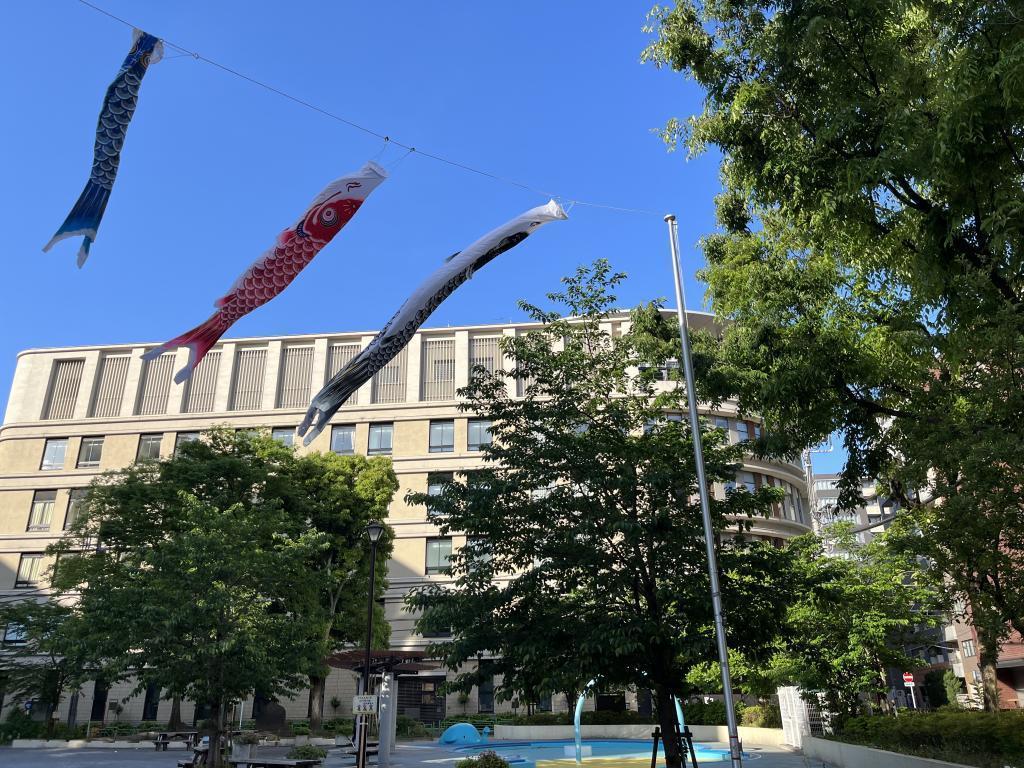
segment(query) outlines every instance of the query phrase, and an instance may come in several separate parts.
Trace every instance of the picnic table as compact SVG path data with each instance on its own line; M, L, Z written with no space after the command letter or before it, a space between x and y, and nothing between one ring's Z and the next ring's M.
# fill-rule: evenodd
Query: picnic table
M194 747L198 741L199 735L197 731L168 731L166 732L159 732L154 740L155 749L158 751L167 751L170 741L184 741L187 747Z
M297 759L277 758L250 757L246 758L231 758L227 761L234 766L248 766L248 768L269 768L282 767L305 768L315 768L321 765L322 760L315 758L305 758Z

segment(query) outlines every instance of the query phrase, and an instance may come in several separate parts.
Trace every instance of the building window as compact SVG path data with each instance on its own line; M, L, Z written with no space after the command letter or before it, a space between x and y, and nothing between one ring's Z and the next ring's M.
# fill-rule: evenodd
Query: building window
M261 408L262 401L264 377L267 349L262 348L239 349L236 354L233 386L231 391L232 397L229 409L233 411L254 410Z
M283 428L273 428L271 432L272 439L285 446L292 447L294 444L295 429L288 427Z
M744 441L749 440L749 434L747 422L739 418L736 422L736 426L738 438L739 441Z
M972 678L975 684L980 684L982 681L982 675L979 669L972 669Z
M426 565L425 570L426 574L436 574L441 572L448 567L450 558L452 551L452 539L449 537L440 537L426 539Z
M25 630L23 625L11 622L6 625L3 640L4 644L20 644L25 642L26 638Z
M101 359L95 392L90 408L89 417L116 417L120 415L126 380L130 359L128 355L121 355L113 356L107 355Z
M471 378L480 375L481 370L491 374L500 369L502 358L499 345L499 337L475 337L470 339L470 349L469 374Z
M455 339L425 339L422 345L422 387L423 399L427 401L450 400L455 397Z
M355 429L355 425L338 425L332 427L331 438L331 450L335 453L343 455L352 455L355 451L354 447ZM390 449L390 439L389 441L389 451Z
M962 641L961 646L962 652L964 657L972 657L976 655L976 651L975 642L970 639Z
M491 561L492 557L492 553L487 537L468 537L466 546L474 550L473 558L474 562L483 564Z
M442 452L453 452L454 448L454 420L444 420L442 421L431 421L429 425L429 452L433 453Z
M762 435L762 429L760 425L755 424L753 430L755 440L756 439L760 439Z
M388 423L386 424L371 424L369 427L369 432L368 453L372 455L391 454L392 450L393 424Z
M136 415L150 415L165 414L167 410L175 357L175 353L164 353L153 359L145 361L142 373L142 381L136 406Z
M473 419L468 421L468 450L473 451L480 451L482 447L491 444L491 421L483 419Z
M56 495L56 490L42 490L34 493L26 531L48 531L50 528Z
M84 359L54 361L46 402L42 418L47 420L60 419L69 419L73 417L84 367Z
M80 488L70 490L69 495L69 500L64 523L63 529L68 530L75 521L80 513L82 504L88 493L88 489Z
M40 467L41 470L60 470L64 468L65 459L68 443L68 438L58 438L56 439L47 439L45 442L43 455Z
M724 431L727 443L732 443L731 436L729 419L721 416L715 416L714 421L715 427Z
M361 351L361 345L357 343L332 343L328 349L328 356L326 372L326 378L331 379ZM344 405L354 405L358 403L358 390L347 398Z
M537 702L537 708L538 712L552 712L552 697L549 695L540 698Z
M442 495L445 485L454 481L454 472L433 472L428 474L427 479L427 493L431 496L438 496Z
M493 677L488 676L478 684L478 713L494 713L494 684Z
M214 411L214 401L221 354L220 350L209 351L194 369L191 376L186 380L184 404L183 410L187 413L198 413Z
M39 576L43 559L43 554L35 554L23 553L20 559L15 584L16 589L32 588L38 586Z
M151 682L147 684L142 713L142 721L155 721L158 716L161 689L158 683Z
M754 493L756 489L756 485L753 473L745 471L741 471L737 473L736 481L737 479L737 484L743 487L750 493Z
M282 351L281 361L280 382L277 397L277 408L304 408L308 405L310 398L310 385L312 376L313 354L313 346L302 346L300 347L287 347Z
M407 361L408 347L403 347L401 351L390 361L375 373L371 381L372 403L397 403L406 401Z
M152 433L150 434L142 434L139 439L136 461L155 460L160 458L161 443L163 437L162 433Z
M104 437L84 437L81 441L77 464L77 468L95 468L99 466L101 461Z
M175 453L177 454L182 446L190 442L196 441L200 439L200 432L177 432L175 440Z

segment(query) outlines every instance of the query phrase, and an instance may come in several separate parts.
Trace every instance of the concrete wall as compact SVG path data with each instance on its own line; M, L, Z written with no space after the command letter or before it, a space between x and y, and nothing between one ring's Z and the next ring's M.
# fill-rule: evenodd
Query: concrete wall
M803 743L803 751L805 758L826 762L838 768L962 768L963 764L949 762L900 754L888 751L823 739L805 735Z
M495 730L495 739L532 740L573 739L574 735L573 725L522 726L496 725ZM605 738L650 739L654 726L650 724L622 724L618 725L585 725L581 727L583 739ZM782 729L743 727L739 727L739 735L742 743L746 745L769 746L782 746L784 742ZM693 733L695 740L703 742L728 742L727 726L694 725L689 727Z

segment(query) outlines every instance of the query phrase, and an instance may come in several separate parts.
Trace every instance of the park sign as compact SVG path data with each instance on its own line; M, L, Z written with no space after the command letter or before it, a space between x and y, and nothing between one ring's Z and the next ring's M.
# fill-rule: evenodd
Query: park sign
M914 677L913 673L909 672L904 672L902 676L905 687L914 687L915 683Z
M371 715L377 713L378 705L378 697L375 695L354 695L352 702L352 712L356 715Z

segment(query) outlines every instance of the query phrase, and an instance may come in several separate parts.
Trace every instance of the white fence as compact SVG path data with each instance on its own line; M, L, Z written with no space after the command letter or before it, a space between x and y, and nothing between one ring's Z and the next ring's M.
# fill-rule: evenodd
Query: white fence
M826 729L821 711L816 702L806 700L798 687L791 686L777 688L777 692L779 700L783 730L783 739L785 744L798 748L802 748L805 735L820 736L824 735Z

